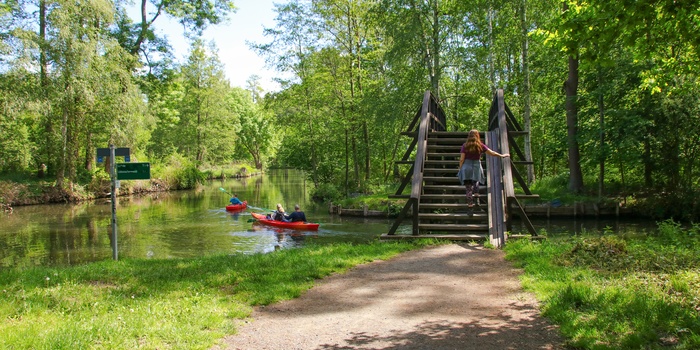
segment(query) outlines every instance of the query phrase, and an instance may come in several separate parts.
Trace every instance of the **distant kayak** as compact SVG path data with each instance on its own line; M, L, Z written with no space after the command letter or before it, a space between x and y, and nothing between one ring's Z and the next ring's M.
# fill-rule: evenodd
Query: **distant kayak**
M302 230L318 230L319 224L317 223L311 223L298 221L296 222L286 222L267 219L266 215L257 213L251 213L252 216L260 222L267 225L285 228L295 229Z
M243 210L247 208L247 201L243 201L243 203L241 204L233 204L226 206L226 210L229 211L236 211Z

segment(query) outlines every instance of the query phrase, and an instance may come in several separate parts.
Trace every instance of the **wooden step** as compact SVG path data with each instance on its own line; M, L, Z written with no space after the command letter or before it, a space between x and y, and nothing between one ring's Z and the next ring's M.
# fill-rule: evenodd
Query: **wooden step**
M459 160L427 160L424 164L425 167L430 166L442 165L449 166L455 169L457 169L459 165Z
M460 146L464 143L466 139L452 138L429 138L428 141L428 145L456 145Z
M444 152L442 153L427 153L427 158L429 159L449 157L453 158L457 158L458 161L461 155L459 152L453 153Z
M435 220L452 221L461 221L466 220L471 221L480 220L484 220L488 218L487 214L484 212L474 212L473 214L465 213L419 213L419 219Z
M452 185L459 185L459 181L457 177L456 176L446 177L424 176L423 179L426 184L444 183Z
M488 224L419 224L418 227L421 232L425 230L430 231L484 231L488 231Z
M416 235L408 234L396 234L392 235L384 234L380 235L380 240L396 240L419 239L441 239L453 241L484 241L488 239L488 233L481 234L475 233L462 234L456 233L452 233L450 234L420 234Z
M423 188L424 191L437 191L454 192L458 192L464 194L465 192L465 185L424 185ZM479 185L480 193L486 193L486 186L483 184Z
M425 209L449 209L453 210L458 209L465 211L469 209L466 203L421 203L418 208ZM475 204L474 207L475 212L480 211L482 206L485 208L485 203L481 203L479 204Z
M424 176L439 176L439 174L443 174L441 175L447 177L452 176L456 177L458 172L458 169L452 168L425 168L423 172Z
M454 151L458 152L461 150L461 146L447 145L428 145L427 148L428 151Z
M435 131L429 133L429 137L442 138L459 138L463 139L463 143L468 137L469 131ZM482 140L485 138L485 133L484 131L480 131L480 136Z
M466 200L466 196L465 192L460 194L422 194L420 198L422 202L422 200L447 200L455 202L459 200ZM486 195L478 195L474 196L478 199L481 198L486 198Z

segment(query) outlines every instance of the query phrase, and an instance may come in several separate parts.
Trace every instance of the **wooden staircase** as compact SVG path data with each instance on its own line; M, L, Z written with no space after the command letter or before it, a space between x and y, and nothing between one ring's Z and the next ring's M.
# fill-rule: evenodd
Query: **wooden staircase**
M414 138L403 157L397 163L411 165L399 189L389 198L405 198L407 202L391 229L381 238L419 238L424 237L483 241L488 240L500 248L505 242L505 231L510 226L508 209L513 206L518 206L518 216L522 218L524 212L516 197L534 198L538 196L532 194L520 178L519 182L524 188L524 194L514 195L512 178L506 176L514 173L519 177L514 165L529 164L524 161L517 161L506 158L502 163L500 158L489 157L482 161L482 166L487 174L487 185L481 184L474 208L470 210L466 203L465 187L459 183L457 176L461 146L467 139L468 131L450 132L445 131L445 114L430 93L426 92L422 107L409 127L409 131L401 134ZM523 136L524 132L502 133L493 131L481 132L482 139L491 148L501 153L509 152L508 139L514 136ZM396 234L399 225L405 217L412 217L412 230L410 234ZM526 225L532 235L537 235L525 215ZM501 113L502 127L508 129L505 113ZM410 182L411 194L402 194ZM516 149L517 156L522 156L522 152ZM507 149L501 149L500 144L505 144ZM499 94L502 102L502 90ZM494 104L498 104L495 96ZM494 106L490 113L494 114Z

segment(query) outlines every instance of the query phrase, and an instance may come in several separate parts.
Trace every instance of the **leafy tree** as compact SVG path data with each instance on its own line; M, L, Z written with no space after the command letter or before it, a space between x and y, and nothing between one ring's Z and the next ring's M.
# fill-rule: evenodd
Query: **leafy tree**
M253 160L257 169L262 169L263 165L263 161L267 156L273 144L274 139L272 115L255 104L249 91L238 88L233 88L230 93L230 106L232 112L232 116L238 120L240 124L240 128L235 132L231 129L231 141L246 151ZM232 138L236 135L236 139Z
M178 146L179 150L191 160L199 164L206 162L220 163L230 159L234 147L227 132L237 130L238 122L233 119L226 100L230 90L229 82L225 78L224 70L213 45L207 48L201 40L195 40L192 44L188 62L180 68L183 87L183 95L179 110L179 126L181 131Z

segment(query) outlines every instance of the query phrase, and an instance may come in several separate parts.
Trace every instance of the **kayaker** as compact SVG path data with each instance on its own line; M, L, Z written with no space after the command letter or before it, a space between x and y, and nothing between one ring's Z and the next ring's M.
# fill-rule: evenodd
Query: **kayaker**
M232 198L230 199L230 203L233 205L243 204L243 202L239 199L238 198L237 194L234 194Z
M286 214L282 205L278 203L277 206L277 210L273 213L272 218L273 220L286 222L290 221L287 218Z
M304 212L300 210L300 206L297 204L295 204L295 211L291 213L288 217L289 217L289 221L294 222L300 221L305 222L307 221Z

